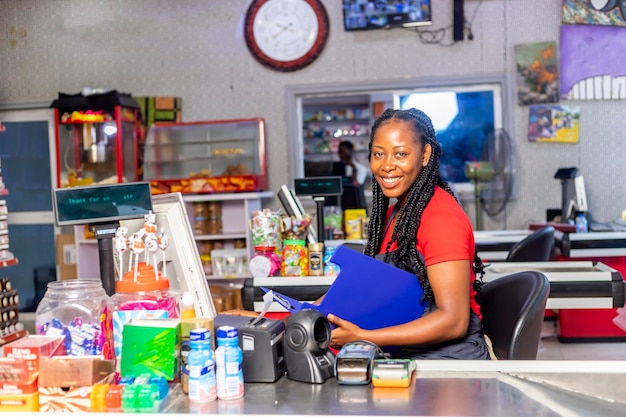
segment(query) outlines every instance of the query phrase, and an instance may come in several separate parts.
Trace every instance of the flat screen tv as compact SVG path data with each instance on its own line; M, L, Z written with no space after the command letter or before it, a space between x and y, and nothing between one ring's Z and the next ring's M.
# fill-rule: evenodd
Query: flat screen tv
M397 27L409 27L427 25L432 24L431 0L343 0L343 9L344 29L347 31L352 31L382 29L387 29Z

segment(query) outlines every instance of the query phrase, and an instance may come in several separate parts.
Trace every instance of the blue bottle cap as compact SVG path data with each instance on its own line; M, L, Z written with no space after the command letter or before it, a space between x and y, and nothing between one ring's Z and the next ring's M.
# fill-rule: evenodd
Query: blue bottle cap
M191 341L211 340L211 333L209 329L204 328L200 328L198 329L194 329L190 331L189 339Z
M217 330L217 337L225 339L230 338L238 338L238 331L236 327L230 326L220 326Z

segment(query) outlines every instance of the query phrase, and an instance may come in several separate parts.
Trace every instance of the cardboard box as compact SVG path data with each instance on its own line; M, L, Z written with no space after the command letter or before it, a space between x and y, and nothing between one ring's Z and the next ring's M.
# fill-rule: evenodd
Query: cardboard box
M37 379L37 372L33 372L29 369L25 359L7 358L0 358L0 412L21 411L39 411Z
M70 280L77 279L77 266L75 265L60 265L59 268L59 279L62 280Z
M70 265L75 265L77 256L76 253L76 247L74 238L74 234L62 234L56 236L56 260L57 264L61 266Z
M38 390L39 398L39 411L44 412L83 412L90 411L91 401L90 397L92 389L95 384L113 384L115 380L115 374L113 373L102 380L98 381L91 385L83 386L66 386L44 387L40 386Z
M148 127L157 122L171 122L180 123L182 120L182 98L178 97L164 96L153 97L152 95L148 97L133 97L139 105L143 118L144 125Z
M180 319L148 319L138 320L134 319L124 325L122 337L121 376L138 376L143 375L160 376L171 382L179 378Z
M29 372L37 372L39 368L39 360L43 357L50 357L58 355L64 355L65 351L64 336L59 336L30 335L2 346L2 357L21 359L26 360Z
M40 359L39 366L39 387L53 387L58 386L62 387L83 386L93 385L107 377L115 371L115 362L112 360L106 360L99 356L58 356L50 358L44 357Z
M9 412L13 411L24 412L36 412L40 410L39 403L39 393L37 390L37 381L36 377L32 381L31 386L34 392L20 394L7 391L8 392L2 391L4 389L0 387L0 412Z
M347 209L344 211L345 225L345 238L348 240L363 239L363 220L366 218L367 214L365 209Z

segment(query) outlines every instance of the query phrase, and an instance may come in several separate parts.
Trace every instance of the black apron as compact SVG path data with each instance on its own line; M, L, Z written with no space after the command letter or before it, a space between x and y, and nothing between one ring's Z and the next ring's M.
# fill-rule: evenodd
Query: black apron
M484 337L484 333L481 321L477 314L470 308L470 318L466 335L461 338L437 344L410 345L398 346L386 346L381 349L393 358L406 359L425 359L436 360L447 359L470 360L490 360L489 351ZM424 316L436 310L436 305L429 305L423 315ZM385 254L376 255L376 259L384 261ZM424 261L423 255L418 251L418 256ZM391 253L389 253L388 258L391 262Z

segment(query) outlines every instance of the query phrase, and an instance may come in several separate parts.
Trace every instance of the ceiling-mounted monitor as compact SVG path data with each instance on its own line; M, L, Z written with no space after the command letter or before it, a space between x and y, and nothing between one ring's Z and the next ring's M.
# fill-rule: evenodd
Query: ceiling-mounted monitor
M343 0L343 18L345 31L373 30L378 29L388 29L398 27L409 27L429 25L432 24L432 17L431 0Z

